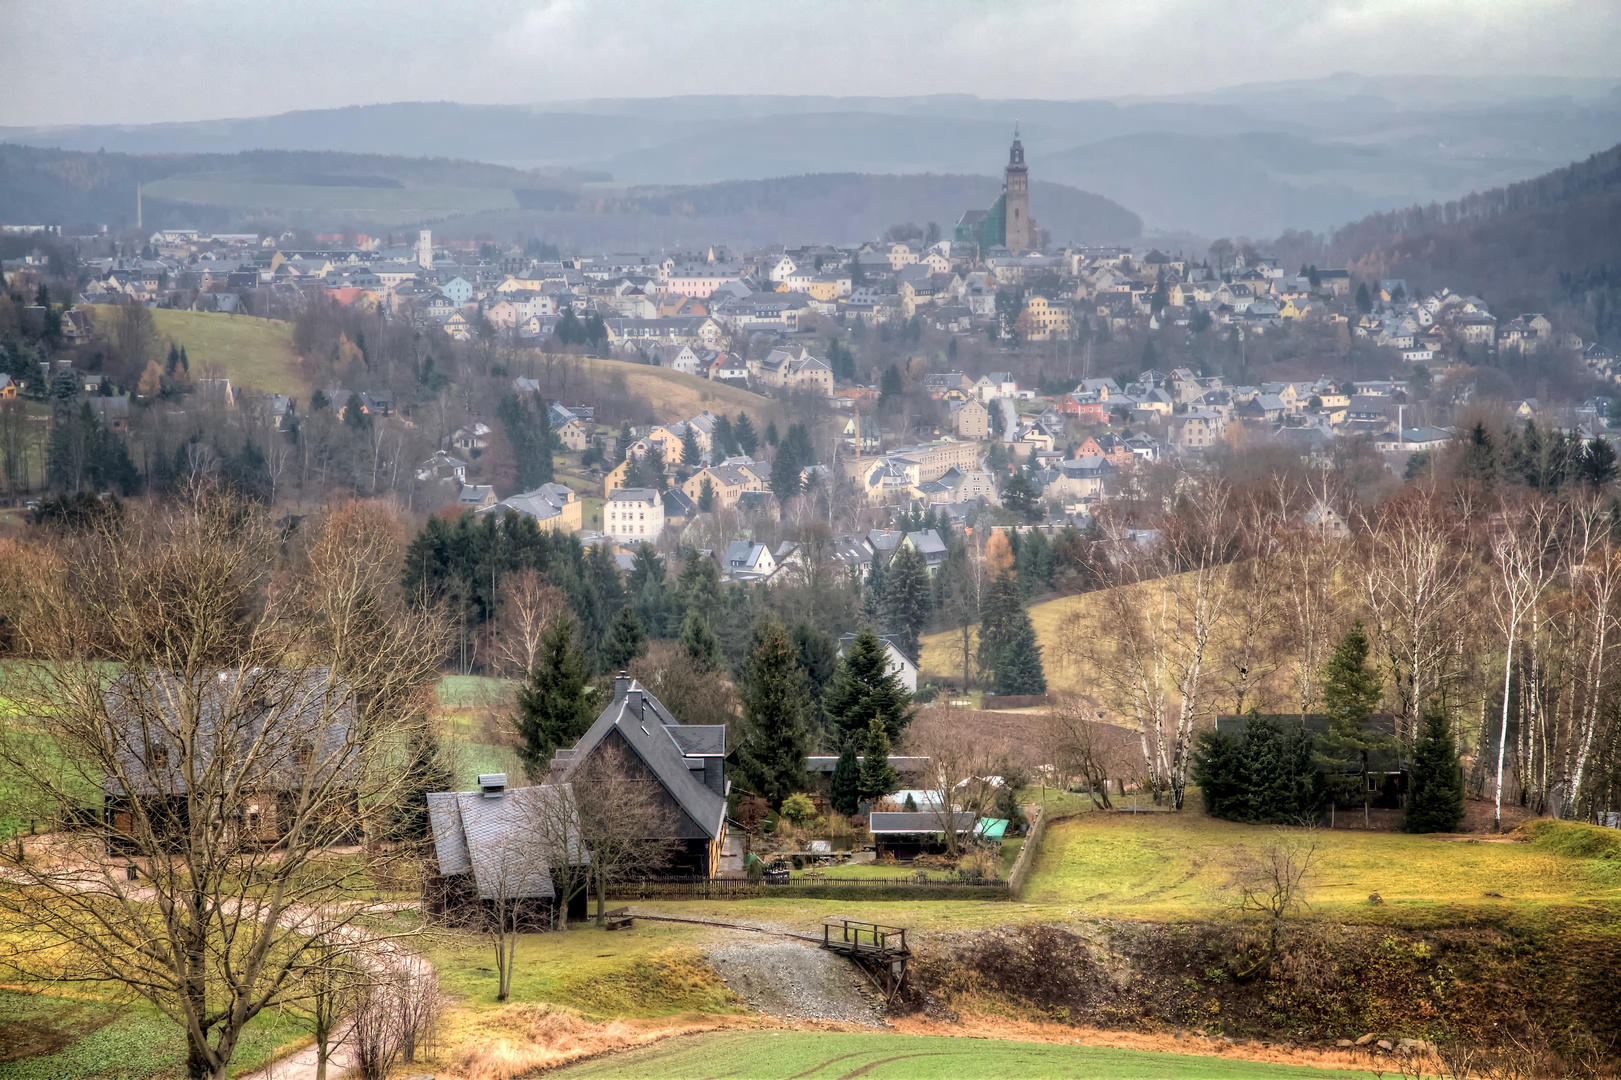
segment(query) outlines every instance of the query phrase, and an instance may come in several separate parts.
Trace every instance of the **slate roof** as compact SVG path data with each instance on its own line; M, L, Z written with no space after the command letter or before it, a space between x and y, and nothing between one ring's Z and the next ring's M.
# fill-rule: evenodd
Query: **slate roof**
M615 732L638 758L646 765L687 818L676 826L675 833L678 837L718 839L724 831L727 781L721 780L718 791L705 783L705 759L725 757L725 726L680 725L660 701L634 679L616 679L616 695L571 751L559 751L554 761L554 776L559 765L565 782L570 772Z
M875 835L891 834L938 833L943 831L942 815L931 812L873 812L869 817L869 831ZM975 813L968 811L956 811L952 813L954 831L965 834L974 830L978 819Z
M550 870L556 854L547 849L540 823L542 815L553 811L557 800L569 798L568 785L545 785L505 790L492 798L479 791L428 793L427 800L440 874L450 875L472 873L481 899L553 898L555 892ZM579 864L589 857L580 849L577 831L571 829L567 841L571 860Z

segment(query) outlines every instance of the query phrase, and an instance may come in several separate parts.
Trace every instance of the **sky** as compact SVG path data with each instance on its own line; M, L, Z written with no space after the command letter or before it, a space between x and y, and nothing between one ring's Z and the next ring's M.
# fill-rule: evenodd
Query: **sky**
M688 0L341 0L0 0L0 39L10 44L0 88L0 125L144 123L262 115L349 105L422 100L518 104L597 97L641 97L683 94L973 95L1062 99L1184 94L1244 83L1321 77L1333 73L1621 77L1621 0L822 0Z

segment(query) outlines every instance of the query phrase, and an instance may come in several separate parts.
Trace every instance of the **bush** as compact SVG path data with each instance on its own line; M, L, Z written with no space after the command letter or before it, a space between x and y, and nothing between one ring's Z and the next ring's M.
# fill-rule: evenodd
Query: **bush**
M805 793L794 793L787 797L782 804L781 815L796 826L801 825L817 816L814 801Z

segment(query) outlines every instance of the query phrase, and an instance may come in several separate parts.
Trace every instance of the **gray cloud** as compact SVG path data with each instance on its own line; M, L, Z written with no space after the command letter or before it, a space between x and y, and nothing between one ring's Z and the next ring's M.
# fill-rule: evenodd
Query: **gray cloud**
M1073 98L1181 94L1246 82L1312 78L1347 69L1373 75L1414 74L1616 77L1621 71L1621 5L1608 0L1324 0L1309 4L1271 0L1121 0L905 3L835 0L812 4L717 0L693 4L623 0L347 0L285 0L239 3L210 0L12 0L0 4L0 39L12 43L1 98L6 124L129 123L202 119L403 100L521 103L583 98L726 93L864 95L974 94L995 97Z

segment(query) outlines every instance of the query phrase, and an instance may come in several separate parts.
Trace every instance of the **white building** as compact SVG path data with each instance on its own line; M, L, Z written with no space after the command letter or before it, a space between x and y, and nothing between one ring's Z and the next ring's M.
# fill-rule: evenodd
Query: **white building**
M605 506L605 532L620 544L653 543L665 527L663 502L658 492L651 488L621 488L610 493Z

